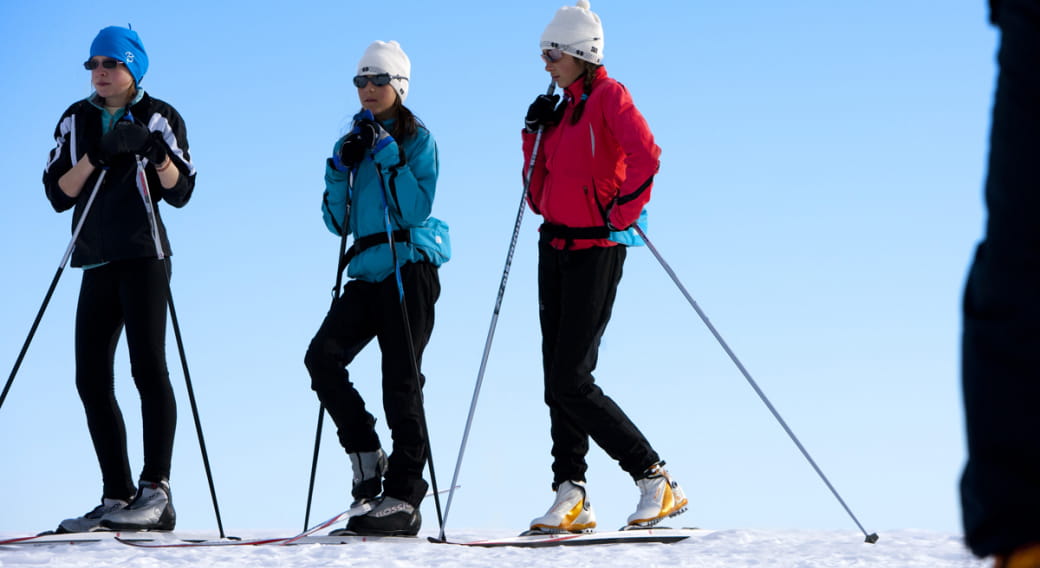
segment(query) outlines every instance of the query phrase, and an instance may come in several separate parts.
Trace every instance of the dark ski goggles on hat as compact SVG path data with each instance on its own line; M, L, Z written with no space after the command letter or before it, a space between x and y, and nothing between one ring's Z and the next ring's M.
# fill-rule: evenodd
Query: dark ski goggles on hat
M384 86L390 83L391 80L398 79L407 80L407 77L396 75L392 76L386 73L370 75L358 75L353 78L353 84L358 88L362 88L368 85L369 82L378 87Z
M559 62L562 58L564 54L563 50L556 48L551 49L543 50L541 56L543 60L547 63L554 63Z
M85 70L94 70L100 66L106 69L113 69L124 62L112 59L98 61L91 59L83 63Z

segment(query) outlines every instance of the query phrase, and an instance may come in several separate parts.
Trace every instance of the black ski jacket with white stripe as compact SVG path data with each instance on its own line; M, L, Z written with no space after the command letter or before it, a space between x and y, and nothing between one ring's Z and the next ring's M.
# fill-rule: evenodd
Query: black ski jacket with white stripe
M136 163L129 158L111 164L92 204L77 240L71 262L74 267L90 266L113 261L157 256L156 247L144 202L136 180ZM103 131L103 110L85 98L73 104L64 112L55 129L55 148L51 150L43 175L45 192L55 210L61 212L75 206L71 227L76 227L102 170L98 169L87 179L81 192L76 198L69 197L59 187L58 180L86 155L87 149L97 147L100 143ZM175 207L184 207L193 192L196 170L190 159L184 123L180 115L170 104L144 94L128 108L133 119L153 131L161 132L174 165L181 173L173 188L163 188L152 164L145 165L145 173L162 248L165 255L171 255L171 250L158 205L163 200Z

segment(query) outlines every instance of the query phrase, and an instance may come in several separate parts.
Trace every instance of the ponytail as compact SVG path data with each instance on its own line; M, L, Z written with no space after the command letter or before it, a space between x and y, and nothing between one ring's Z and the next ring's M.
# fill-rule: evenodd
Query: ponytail
M581 60L582 65L584 69L583 74L583 92L580 100L576 106L571 116L571 124L573 125L578 123L582 116L586 100L590 96L597 71L601 66L587 61Z

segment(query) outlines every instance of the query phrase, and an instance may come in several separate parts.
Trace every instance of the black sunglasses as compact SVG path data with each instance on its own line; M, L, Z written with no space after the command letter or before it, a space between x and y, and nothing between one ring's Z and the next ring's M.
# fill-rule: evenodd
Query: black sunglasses
M369 82L378 87L384 86L390 83L391 80L396 79L408 80L407 77L396 75L392 76L386 73L371 75L358 75L353 78L353 84L358 88L362 88L368 85Z
M113 69L124 62L112 59L108 59L100 61L91 59L83 63L85 70L94 70L100 66L106 69Z

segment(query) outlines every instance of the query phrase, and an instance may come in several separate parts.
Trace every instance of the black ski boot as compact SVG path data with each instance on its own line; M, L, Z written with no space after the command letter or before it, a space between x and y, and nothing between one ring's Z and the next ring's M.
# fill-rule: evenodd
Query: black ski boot
M367 536L413 536L417 535L421 526L421 516L418 509L412 505L399 499L383 496L369 513L349 518L346 529L346 533Z

